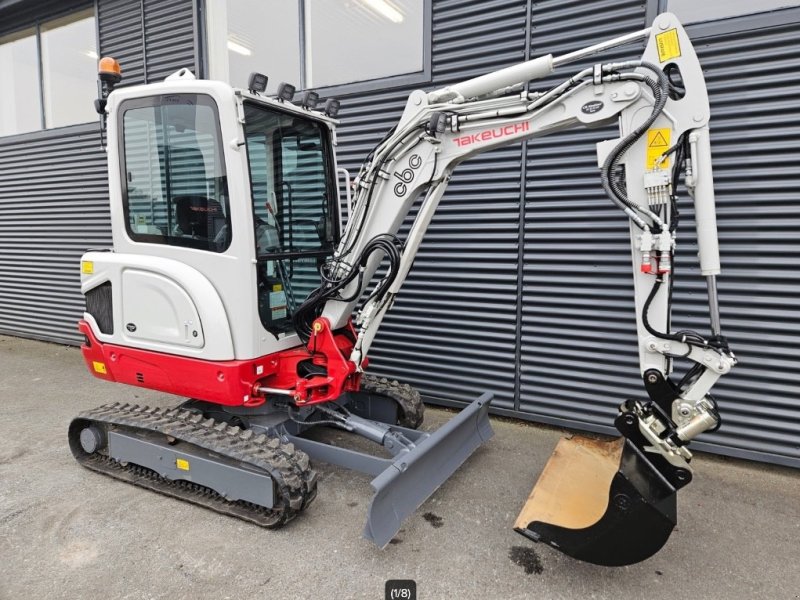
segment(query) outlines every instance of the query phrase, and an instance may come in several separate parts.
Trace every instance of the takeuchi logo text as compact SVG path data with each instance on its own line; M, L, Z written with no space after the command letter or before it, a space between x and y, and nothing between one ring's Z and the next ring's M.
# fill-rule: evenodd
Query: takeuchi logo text
M529 130L529 121L503 126L480 132L455 138L455 143L460 147L466 146L483 141L488 141L492 139L502 138L508 136L518 133L524 132Z

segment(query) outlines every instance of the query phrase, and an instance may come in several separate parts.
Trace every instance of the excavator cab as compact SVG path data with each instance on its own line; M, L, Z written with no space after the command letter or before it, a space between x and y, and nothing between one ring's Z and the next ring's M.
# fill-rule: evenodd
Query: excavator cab
M122 76L114 59L101 60L101 96L96 103L108 152L113 249L87 251L81 259L81 281L87 307L78 328L85 337L82 350L87 367L97 378L167 392L187 399L169 410L114 402L78 415L69 426L69 445L79 463L94 471L270 528L282 526L308 507L316 496L317 475L311 460L337 465L367 474L374 492L366 517L364 537L385 548L407 518L493 433L487 417L492 395L485 392L437 431L420 431L424 410L420 393L406 383L365 373L367 355L352 359L357 333L349 313L337 323L308 302L333 289L331 260L340 245L341 216L335 155L335 100L329 98L322 112L307 91L296 104L292 85L281 84L277 98L264 95L265 78L259 86L252 77L248 89L235 89L224 83L197 79L184 68L162 82L112 89ZM348 448L308 435L321 427L333 427L359 438L370 449ZM400 251L388 235L372 236L369 252Z

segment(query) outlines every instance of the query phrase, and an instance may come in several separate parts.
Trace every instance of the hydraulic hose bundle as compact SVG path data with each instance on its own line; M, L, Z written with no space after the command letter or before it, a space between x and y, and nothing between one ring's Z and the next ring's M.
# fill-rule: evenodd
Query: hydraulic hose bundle
M356 265L347 265L343 275L337 276L342 264L342 260L334 259L324 264L320 271L323 282L321 286L314 290L293 314L293 325L303 342L307 343L311 335L313 321L319 316L327 301L333 299L348 302L355 300L361 292L363 272L374 252L381 252L389 259L389 266L386 276L381 280L366 301L383 297L397 276L400 264L400 241L392 234L381 234L371 239L366 245L360 255ZM358 282L355 292L348 297L340 297L340 292L357 278Z

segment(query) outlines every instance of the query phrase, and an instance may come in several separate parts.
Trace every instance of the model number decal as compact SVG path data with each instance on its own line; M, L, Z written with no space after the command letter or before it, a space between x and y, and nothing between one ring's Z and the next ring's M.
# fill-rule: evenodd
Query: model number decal
M410 184L414 179L416 175L416 172L422 164L422 158L417 154L413 154L409 159L407 168L401 171L394 172L394 177L400 181L394 185L394 194L398 197L404 196L407 192L407 184Z
M525 121L520 123L499 127L473 134L459 137L454 140L459 147L467 146L479 142L509 136L517 133L524 132L529 130L529 122Z
M581 108L581 111L585 114L593 114L599 112L604 106L604 102L597 100L586 102Z

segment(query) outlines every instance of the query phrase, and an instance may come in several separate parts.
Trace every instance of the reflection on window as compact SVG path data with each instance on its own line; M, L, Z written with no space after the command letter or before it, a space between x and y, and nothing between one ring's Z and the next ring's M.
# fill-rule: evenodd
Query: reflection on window
M68 16L42 24L40 29L45 111L45 122L47 127L58 127L78 123L90 122L97 118L92 102L96 96L97 56L94 10L88 9Z
M124 208L129 234L134 241L168 244L221 252L229 246L231 234L227 188L223 158L219 138L216 113L212 100L205 96L182 95L128 102L122 106L123 122L124 174L127 185ZM126 104L142 105L126 108Z
M715 20L750 14L795 6L800 6L800 0L760 0L756 3L751 0L727 0L723 2L699 2L695 0L668 0L668 10L676 15L684 25L696 22Z
M38 73L38 63L36 49L36 29L28 29L6 36L0 37L0 135L11 135L41 129L41 110Z
M260 316L264 327L274 333L290 330L292 313L320 283L319 263L332 253L336 239L335 222L331 214L336 202L329 189L330 172L326 152L327 135L324 126L299 115L285 114L247 103L245 107L245 127L258 260L258 299Z
M51 128L94 121L97 117L93 107L93 101L96 95L96 68L98 60L94 9L87 9L53 20L42 22L38 26L0 37L0 136L17 134L45 128Z
M298 0L228 0L226 49L228 61L228 81L235 87L246 87L249 74L254 71L267 74L269 78L267 92L275 93L279 82L284 81L299 85L300 79L299 10Z
M378 78L395 75L423 71L423 2L419 0L352 0L345 2L338 0L315 0L305 3L307 88L311 88Z

